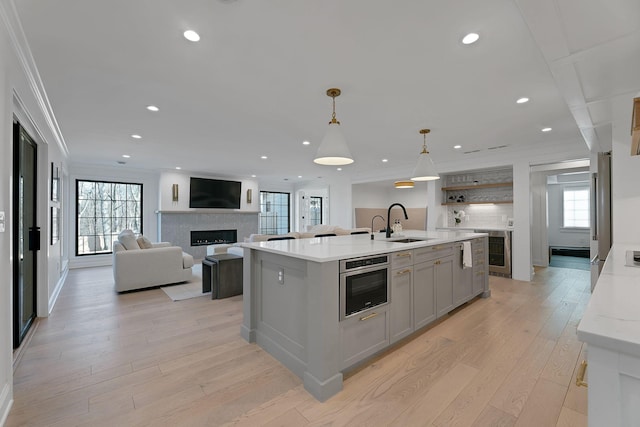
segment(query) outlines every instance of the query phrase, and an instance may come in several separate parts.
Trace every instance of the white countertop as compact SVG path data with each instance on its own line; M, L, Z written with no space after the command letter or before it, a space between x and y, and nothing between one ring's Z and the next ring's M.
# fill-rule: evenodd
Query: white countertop
M640 245L630 245L614 244L609 254L599 277L592 296L577 330L578 339L592 345L640 357L640 267L625 266L626 261L625 257L628 250L640 250Z
M375 233L375 239L372 241L369 234L298 239L261 242L241 243L243 247L284 255L316 262L324 262L378 254L387 253L422 247L448 243L486 236L484 233L470 233L466 232L405 230L399 234L394 233L390 239L386 239L384 233ZM429 240L407 243L398 243L392 241L403 238L420 238Z

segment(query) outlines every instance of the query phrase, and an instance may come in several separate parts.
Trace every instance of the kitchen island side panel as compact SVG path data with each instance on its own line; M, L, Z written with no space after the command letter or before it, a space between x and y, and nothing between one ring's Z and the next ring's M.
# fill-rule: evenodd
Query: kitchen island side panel
M338 310L338 261L319 263L275 254L251 250L251 259L253 278L246 284L250 289L250 300L255 303L255 309L249 312L254 318L256 343L268 352L303 380L306 389L318 400L323 401L342 390L342 375L340 371L340 360ZM251 325L253 321L245 319L243 325Z
M308 261L307 269L309 281L307 297L307 320L308 350L307 369L303 378L305 389L322 402L343 389L343 376L341 372L342 354L339 319L339 261L333 261L322 263Z

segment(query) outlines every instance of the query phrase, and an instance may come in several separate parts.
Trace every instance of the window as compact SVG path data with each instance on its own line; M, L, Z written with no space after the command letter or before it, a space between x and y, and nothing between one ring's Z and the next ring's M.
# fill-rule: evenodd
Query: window
M284 234L290 232L290 194L288 193L260 191L260 210L259 233L264 234Z
M563 227L568 228L590 228L590 212L589 187L565 187L563 190Z
M135 233L142 233L142 214L143 210L142 195L142 184L76 180L76 256L105 254L112 253L112 243L122 230L130 229Z

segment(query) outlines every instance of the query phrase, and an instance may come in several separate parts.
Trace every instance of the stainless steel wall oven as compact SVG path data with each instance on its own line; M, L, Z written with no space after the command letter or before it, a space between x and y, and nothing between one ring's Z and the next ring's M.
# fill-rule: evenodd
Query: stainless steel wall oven
M340 260L340 277L339 281L340 301L340 314L339 319L343 320L353 315L387 303L389 299L390 269L389 256L386 254L367 257Z
M482 230L478 229L473 232L480 233L486 233L490 236L488 237L489 257L489 274L504 277L512 277L511 256L512 252L511 247L511 231L505 230Z

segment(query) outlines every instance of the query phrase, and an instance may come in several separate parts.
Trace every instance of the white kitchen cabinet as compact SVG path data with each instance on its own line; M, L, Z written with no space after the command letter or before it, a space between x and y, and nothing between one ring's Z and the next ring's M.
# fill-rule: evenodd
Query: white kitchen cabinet
M588 305L577 328L577 337L587 344L588 422L590 426L638 426L640 422L640 318L638 314L638 300L640 300L640 267L633 264L631 251L639 250L640 245L614 243L610 251Z

